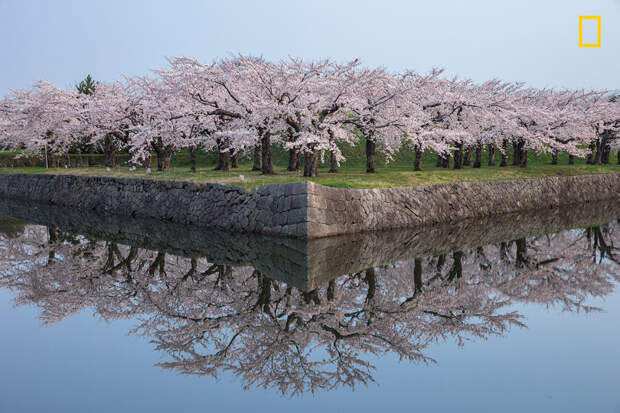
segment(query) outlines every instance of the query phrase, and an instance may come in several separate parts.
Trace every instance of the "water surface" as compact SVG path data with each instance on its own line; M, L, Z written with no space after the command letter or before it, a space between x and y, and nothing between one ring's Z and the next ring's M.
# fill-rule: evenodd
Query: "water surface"
M620 412L620 295L616 286L620 278L620 212L617 203L600 203L429 227L305 241L219 232L164 223L98 215L45 205L4 200L0 204L0 325L3 331L0 380L2 412L134 411L294 411L357 412L393 410L453 412L561 412L573 411Z

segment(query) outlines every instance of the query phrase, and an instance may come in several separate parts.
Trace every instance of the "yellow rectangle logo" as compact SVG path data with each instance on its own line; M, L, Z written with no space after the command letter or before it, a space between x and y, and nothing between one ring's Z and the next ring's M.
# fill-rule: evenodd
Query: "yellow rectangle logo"
M601 16L579 16L579 47L601 47ZM583 43L583 20L597 20L597 43Z

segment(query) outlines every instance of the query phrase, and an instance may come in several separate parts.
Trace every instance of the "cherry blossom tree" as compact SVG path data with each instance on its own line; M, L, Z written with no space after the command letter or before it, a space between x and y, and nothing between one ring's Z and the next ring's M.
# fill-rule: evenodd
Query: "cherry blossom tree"
M352 92L353 97L348 108L340 113L341 118L340 122L346 125L352 125L356 128L352 132L357 133L364 138L366 149L366 173L375 173L375 158L377 143L380 143L388 161L401 147L405 137L412 137L418 135L423 114L418 100L414 98L412 91L416 86L408 74L401 77L391 75L382 70L366 70L358 79ZM419 143L416 147L422 148L423 144Z
M2 101L3 135L6 146L12 149L24 149L32 153L45 155L46 165L56 166L56 157L67 154L82 126L78 103L77 92L60 89L47 82L37 81L31 90L15 90Z
M327 59L310 61L292 58L275 63L251 56L236 56L208 63L185 57L171 58L167 68L154 71L151 76L126 77L123 81L79 87L89 93L61 89L47 82L37 82L31 90L15 90L0 101L0 138L3 147L25 150L46 157L54 166L56 159L83 145L94 145L104 153L106 167L116 166L116 152L129 151L133 163L150 167L151 152L157 153L159 171L168 168L172 156L180 150L188 150L195 170L197 149L218 151L217 171L237 166L240 155L253 154L255 168L266 174L275 173L270 147L277 145L289 151L288 170L297 170L303 155L305 177L317 176L319 161L330 155L330 172L335 172L343 160L342 145L365 144L367 172L374 172L376 151L381 150L388 162L403 146L414 150L414 170L420 170L424 151L429 150L438 154L438 166L448 167L452 156L455 170L470 165L481 167L484 148L489 152L489 165L495 165L496 151L501 155L500 166L507 166L511 143L515 165L526 166L528 151L551 154L554 165L560 152L569 153L569 164L577 157L588 157L588 164L609 163L611 152L617 149L620 129L620 100L608 91L561 90L525 88L523 84L495 80L479 83L466 79L446 77L438 68L425 75L409 71L394 74L380 68L364 68L358 59L341 64Z
M583 106L584 118L595 136L590 138L589 147L591 152L587 162L594 164L609 163L609 157L611 152L612 146L615 146L620 134L620 103L616 96L611 96L607 93L603 92L599 92L595 94L592 94Z
M140 113L136 110L134 101L129 91L129 85L120 82L112 84L99 83L92 95L80 95L80 99L84 102L80 110L84 135L89 136L92 144L101 148L105 155L105 167L116 167L116 155L119 150L127 148L130 133L133 127L140 122Z
M127 80L131 85L133 108L134 112L140 114L139 119L130 129L130 138L127 144L135 162L148 162L153 150L157 155L157 168L160 172L170 167L170 160L172 155L182 149L186 148L190 150L193 172L196 168L195 153L196 149L200 147L208 151L217 145L217 141L212 132L215 126L215 118L204 115L200 107L195 101L186 99L176 91L171 83L164 82L157 78L141 77L136 77Z
M263 155L263 173L274 173L269 146L271 136L269 128L270 118L261 117L261 94L256 92L250 83L250 77L246 75L247 67L242 59L231 59L206 65L190 58L177 58L170 60L170 69L156 72L169 87L182 94L182 98L192 101L201 106L200 110L194 112L201 118L211 118L209 127L203 128L203 133L216 139L220 155L219 169L227 171L229 150L242 150L256 145L256 140L260 139Z

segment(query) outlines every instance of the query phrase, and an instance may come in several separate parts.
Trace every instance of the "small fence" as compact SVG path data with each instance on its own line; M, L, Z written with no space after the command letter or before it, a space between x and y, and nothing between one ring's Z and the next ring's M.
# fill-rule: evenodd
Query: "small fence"
M102 154L66 154L53 156L48 154L48 167L68 167L72 168L101 167L105 166L105 156ZM44 155L40 155L0 151L0 168L25 167L35 167L46 168L46 161ZM200 150L197 154L196 159L198 165L215 165L217 161L217 151L204 152ZM189 166L191 162L190 155L187 151L182 151L172 155L171 162L172 166ZM116 153L116 165L121 166L131 166L131 155L127 153ZM152 155L152 167L157 168L157 156L154 152ZM246 154L239 159L247 162L251 161L251 156ZM282 153L282 163L286 157Z
M67 154L59 156L48 156L48 167L80 167L105 166L105 157L101 154ZM4 168L11 167L46 167L46 161L44 156L26 154L4 153L0 153L0 167ZM129 154L118 154L116 157L117 164L128 163L131 157Z
M68 167L72 168L101 167L105 166L105 156L102 154L67 154L58 156L48 156L48 167ZM44 156L28 154L19 154L8 152L4 153L0 152L0 168L25 167L46 167L46 161ZM172 166L182 166L190 164L190 157L188 153L178 153L172 157L171 162ZM197 160L199 164L211 164L216 162L217 155L210 153L202 153L197 156ZM116 164L120 166L130 166L131 155L126 153L120 153L116 155ZM156 167L156 161L157 157L153 153L152 158L153 167Z

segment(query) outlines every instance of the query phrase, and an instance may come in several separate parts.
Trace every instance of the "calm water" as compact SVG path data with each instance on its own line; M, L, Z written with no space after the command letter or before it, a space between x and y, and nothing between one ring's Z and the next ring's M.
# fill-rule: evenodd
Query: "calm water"
M0 412L249 412L360 412L407 411L440 412L620 412L620 216L618 202L507 216L452 225L315 240L309 242L216 232L161 223L100 216L48 206L0 201L0 387Z

